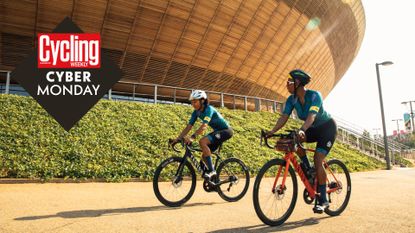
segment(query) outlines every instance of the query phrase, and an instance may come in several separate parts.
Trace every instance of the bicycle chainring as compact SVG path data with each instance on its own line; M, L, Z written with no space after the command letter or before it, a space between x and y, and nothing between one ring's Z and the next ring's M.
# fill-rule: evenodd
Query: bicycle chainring
M311 198L309 195L309 191L308 193L307 189L304 189L303 196L303 198L306 204L313 204L314 198Z

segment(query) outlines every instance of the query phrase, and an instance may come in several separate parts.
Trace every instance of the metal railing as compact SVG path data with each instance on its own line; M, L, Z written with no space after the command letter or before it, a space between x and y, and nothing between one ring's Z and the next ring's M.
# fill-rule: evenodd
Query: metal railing
M346 121L340 118L333 116L336 121L338 125L338 134L337 139L363 152L368 155L377 159L383 162L386 162L384 156L384 143L382 139L372 138L364 134L365 129L354 124ZM413 156L414 150L407 146L392 139L388 138L389 151L391 156L392 163L397 164L396 155L406 158Z
M146 83L138 83L132 82L120 81L115 85L125 85L130 86L130 91L124 91L124 92L112 90L112 94L111 99L142 101L156 103L172 103L189 104L188 97L193 89ZM227 107L231 109L242 109L248 112L249 106L253 106L252 110L257 111L263 110L276 112L278 111L282 111L283 103L274 100L251 96L212 91L206 91L209 97L209 100L211 104L221 107ZM146 87L152 89L152 93L136 92L140 88ZM170 95L166 94L162 94L161 89L166 93L170 93ZM239 99L239 103L237 103ZM253 101L253 103L249 103Z
M193 89L146 83L140 83L123 81L119 81L114 85L123 86L129 86L128 91L123 91L117 90L117 91L110 89L104 98L112 100L139 101L139 102L169 104L182 104L189 105L188 96ZM242 109L246 111L250 110L255 111L271 111L273 112L282 111L283 103L273 100L264 98L227 93L212 91L206 91L208 94L210 103L219 107L227 107L231 109ZM6 84L0 83L0 93L10 94L8 93L23 95L28 95L21 86L13 84L11 86L11 77L10 75L11 71L4 70L0 70L0 75L3 73L6 77ZM147 92L139 92L136 90L144 88L147 88ZM163 94L163 92L170 92L173 94L169 95ZM152 89L151 93L148 93L148 89Z

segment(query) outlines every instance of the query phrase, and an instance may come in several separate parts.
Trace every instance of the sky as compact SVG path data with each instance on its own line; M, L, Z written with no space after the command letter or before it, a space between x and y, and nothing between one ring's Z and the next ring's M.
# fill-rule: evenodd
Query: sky
M375 128L382 129L382 123L378 88L375 64L390 60L395 64L388 66L379 66L381 84L385 114L385 121L388 135L392 134L393 130L397 130L397 125L395 119L403 119L404 112L410 112L408 103L406 107L401 103L405 101L415 101L415 33L414 19L415 0L362 0L366 18L366 30L360 50L346 73L326 98L324 102L325 109L335 117L343 119L369 131L372 135L376 132ZM399 124L399 130L403 129L403 120ZM415 112L415 102L411 104ZM382 130L377 131L382 134Z

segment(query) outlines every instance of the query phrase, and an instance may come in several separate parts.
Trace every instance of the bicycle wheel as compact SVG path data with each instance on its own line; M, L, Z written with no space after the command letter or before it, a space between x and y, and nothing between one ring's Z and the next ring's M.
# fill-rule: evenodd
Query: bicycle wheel
M227 182L220 185L217 190L220 197L229 202L234 202L240 200L246 193L249 187L250 177L248 169L242 161L236 158L228 158L219 164L217 171L219 182Z
M157 167L153 180L153 189L158 200L162 203L167 206L174 207L181 206L190 199L193 194L195 190L196 184L196 179L195 170L187 160L184 163L183 171L176 177L176 173L183 158L177 157L172 157L165 160Z
M350 198L351 192L351 181L349 172L346 167L344 163L336 159L334 159L327 162L328 168L326 167L327 178L328 182L327 185L328 185L327 190L336 189L336 190L328 194L330 205L329 207L325 209L325 213L331 216L336 216L342 213L345 209L348 204Z
M296 203L298 190L296 175L292 167L290 165L288 174L285 174L285 168L286 162L281 159L273 159L266 163L259 172L254 183L253 196L254 207L258 217L266 224L272 226L278 226L285 222L292 213ZM284 187L282 187L282 182L284 175L287 175ZM273 189L276 178L278 178L274 191ZM279 171L280 169L280 175L277 177Z

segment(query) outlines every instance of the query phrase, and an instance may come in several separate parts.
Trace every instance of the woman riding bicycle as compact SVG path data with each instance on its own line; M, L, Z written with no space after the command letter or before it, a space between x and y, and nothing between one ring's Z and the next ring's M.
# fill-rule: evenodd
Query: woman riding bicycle
M326 174L323 165L323 161L332 147L336 137L337 131L337 127L335 122L328 113L324 110L323 105L322 96L318 91L308 90L304 87L310 82L311 77L307 73L297 68L289 73L290 77L287 82L287 89L291 95L287 99L283 113L272 130L267 133L267 136L270 136L276 132L284 126L293 110L295 108L298 116L301 120L305 121L298 134L301 141L312 142L317 142L316 151L314 155L314 159L318 183L318 193L320 193L317 205L314 210L314 212L321 213L329 206L326 195ZM301 159L304 166L309 170L311 167L304 150L300 148L296 151Z
M197 138L198 135L202 135L207 128L208 124L213 130L213 131L199 140L199 144L202 150L202 156L209 170L204 177L210 179L217 174L212 163L211 155L223 142L231 138L233 134L233 131L229 124L213 106L209 105L206 93L200 90L194 90L190 95L189 99L194 109L188 124L186 128L181 133L173 142L174 143L183 139L184 139L186 143L190 143ZM186 136L193 126L198 117L202 120L202 125L189 137Z

